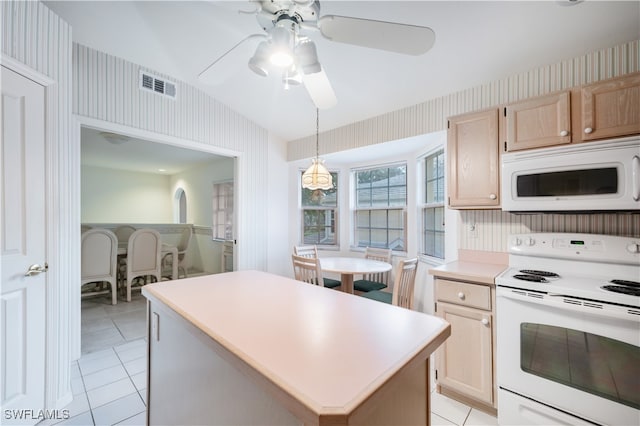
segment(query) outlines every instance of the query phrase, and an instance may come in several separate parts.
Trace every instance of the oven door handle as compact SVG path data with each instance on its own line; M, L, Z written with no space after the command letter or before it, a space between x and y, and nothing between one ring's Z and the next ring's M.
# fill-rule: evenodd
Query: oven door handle
M555 308L608 318L619 319L636 322L640 321L640 309L629 308L621 306L613 306L600 303L577 299L567 296L559 294L547 294L535 293L524 291L498 289L497 298L501 297L528 303L538 304Z

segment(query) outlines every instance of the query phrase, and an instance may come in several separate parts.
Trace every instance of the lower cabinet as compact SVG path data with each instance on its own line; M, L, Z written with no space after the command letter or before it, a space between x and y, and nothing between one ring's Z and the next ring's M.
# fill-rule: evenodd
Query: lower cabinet
M494 307L495 293L493 288L485 284L462 282L436 278L435 282L436 294L436 314L451 324L451 335L436 353L436 380L439 392L481 409L495 415L497 405L496 397L494 356L495 348Z

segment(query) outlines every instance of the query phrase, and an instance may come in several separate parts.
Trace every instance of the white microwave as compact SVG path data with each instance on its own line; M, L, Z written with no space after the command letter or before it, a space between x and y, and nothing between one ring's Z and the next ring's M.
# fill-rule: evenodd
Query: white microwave
M570 145L503 154L501 160L501 188L502 210L509 211L636 211L640 210L640 137L628 138Z

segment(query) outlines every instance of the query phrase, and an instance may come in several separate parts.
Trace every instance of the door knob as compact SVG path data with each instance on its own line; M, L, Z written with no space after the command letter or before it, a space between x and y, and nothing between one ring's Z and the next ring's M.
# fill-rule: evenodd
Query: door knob
M589 127L588 127L584 129L584 133L588 134L592 133L593 129Z
M41 273L47 272L48 268L48 264L46 263L42 266L38 264L34 264L30 266L25 274L25 276L30 276L37 275Z
M481 321L481 322L483 325L487 325L489 324L489 320L485 318L484 317Z
M564 130L563 129L560 133L560 136L564 137L568 135L568 131Z

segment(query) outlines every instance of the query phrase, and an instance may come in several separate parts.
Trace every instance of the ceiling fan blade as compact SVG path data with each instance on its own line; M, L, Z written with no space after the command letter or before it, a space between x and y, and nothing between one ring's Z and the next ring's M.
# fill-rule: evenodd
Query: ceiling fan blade
M254 53L258 40L266 38L265 34L254 34L246 37L240 41L220 56L209 65L198 75L198 79L206 84L215 85L223 83L238 71L238 64L247 64L248 60Z
M337 99L326 74L322 68L322 71L311 74L302 74L302 80L305 87L316 107L320 109L329 109L337 104Z
M327 15L319 19L318 25L323 36L330 40L338 42L416 56L427 52L433 45L435 41L435 33L431 28L427 27L364 19L331 15Z

